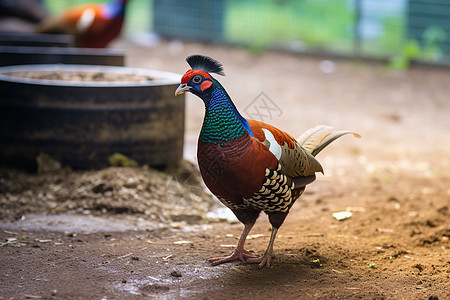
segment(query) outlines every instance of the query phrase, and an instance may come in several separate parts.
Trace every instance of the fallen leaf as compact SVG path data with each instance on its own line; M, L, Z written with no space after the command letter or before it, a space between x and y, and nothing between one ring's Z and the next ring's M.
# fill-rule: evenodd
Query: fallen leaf
M178 245L189 244L193 242L190 241L180 240L182 241L176 241L172 243Z
M254 239L255 239L265 236L262 234L251 234L253 235L249 235L247 238L247 240Z
M117 257L117 259L122 259L130 256L134 253L130 253Z
M24 297L30 299L43 299L43 297L38 295L23 294Z
M172 254L168 255L162 258L163 260L167 260L173 256L171 255Z

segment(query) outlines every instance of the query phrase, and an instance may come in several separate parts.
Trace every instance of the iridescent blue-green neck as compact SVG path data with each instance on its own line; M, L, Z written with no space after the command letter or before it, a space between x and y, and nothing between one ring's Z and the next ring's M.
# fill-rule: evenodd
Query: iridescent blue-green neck
M228 141L242 137L247 132L253 137L248 121L240 115L231 99L225 90L218 81L214 80L213 85L208 92L200 95L197 95L205 102L205 115L203 125L200 134L200 141L214 143L223 144Z

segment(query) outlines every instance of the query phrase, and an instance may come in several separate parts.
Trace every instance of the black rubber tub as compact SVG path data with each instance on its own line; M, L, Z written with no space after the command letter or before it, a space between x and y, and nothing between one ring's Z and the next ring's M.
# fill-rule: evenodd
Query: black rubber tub
M57 65L25 65L0 68L0 164L5 165L36 169L36 157L41 153L47 154L62 163L76 169L89 169L109 166L108 157L115 153L121 153L142 164L162 166L182 159L183 149L185 97L175 97L174 92L180 81L180 75L161 71L105 66ZM129 74L151 78L153 80L137 81L79 82L75 81L32 79L17 77L17 72L49 72L59 74L67 74L71 72L81 72L111 74L118 77Z
M5 46L17 46L52 47L69 47L74 45L74 38L72 35L52 34L25 33L4 32L0 32L0 45Z
M95 49L83 48L61 47L33 47L11 46L0 46L0 66L6 66L32 64L54 64L58 63L62 64L95 65L124 66L125 64L125 55L124 51L117 49Z

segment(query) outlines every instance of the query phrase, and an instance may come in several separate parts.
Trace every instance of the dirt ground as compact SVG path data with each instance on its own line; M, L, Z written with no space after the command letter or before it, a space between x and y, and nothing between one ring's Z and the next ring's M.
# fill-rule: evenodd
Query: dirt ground
M192 95L187 96L185 157L194 164L184 163L182 167L165 173L146 168L110 168L97 171L75 172L65 169L47 174L26 174L13 170L2 170L0 180L1 223L0 228L0 299L231 299L235 298L258 299L450 299L450 100L450 71L417 67L402 73L393 72L382 65L340 60L334 61L276 52L254 54L241 49L191 43L163 42L153 47L145 47L122 41L113 46L127 50L127 66L157 69L182 73L189 68L183 59L188 55L198 53L212 56L223 63L227 76L219 79L243 113L270 123L294 135L318 124L327 124L339 129L354 130L362 135L362 140L347 136L335 142L318 156L325 170L296 203L281 229L275 243L273 267L260 270L253 264L231 263L213 267L206 262L207 258L227 254L233 250L243 226L235 221L203 190L195 168L195 147L203 116L203 103ZM270 227L266 217L262 214L247 243L247 248L262 255L270 236ZM256 109L264 110L264 102L274 105L272 115L255 115ZM352 217L339 221L333 218L333 212L351 211Z

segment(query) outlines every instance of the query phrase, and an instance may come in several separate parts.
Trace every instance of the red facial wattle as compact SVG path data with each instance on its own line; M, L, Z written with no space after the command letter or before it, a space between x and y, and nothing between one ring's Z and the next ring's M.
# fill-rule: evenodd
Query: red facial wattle
M207 89L208 89L212 86L213 82L209 80L204 80L201 84L200 88L202 92L206 90Z

